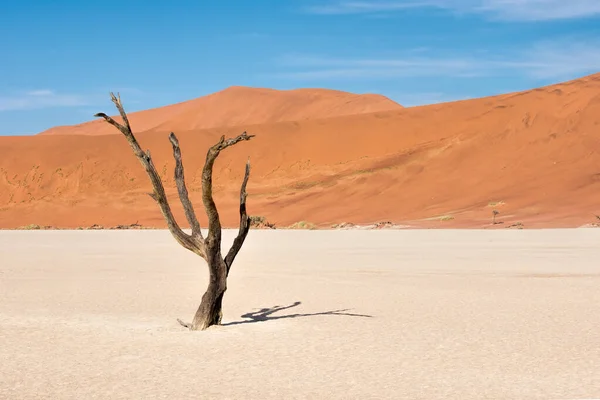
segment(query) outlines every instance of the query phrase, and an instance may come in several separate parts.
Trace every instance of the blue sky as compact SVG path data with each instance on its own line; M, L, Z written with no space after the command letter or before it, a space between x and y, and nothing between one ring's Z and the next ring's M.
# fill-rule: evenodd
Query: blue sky
M108 91L119 91L129 112L191 99L235 85L278 88L321 87L361 93L380 93L408 106L485 96L521 90L575 78L600 71L600 0L288 0L240 0L159 2L132 0L92 2L86 1L6 0L0 8L0 135L34 134L53 126L74 124L90 120L96 111L114 112Z

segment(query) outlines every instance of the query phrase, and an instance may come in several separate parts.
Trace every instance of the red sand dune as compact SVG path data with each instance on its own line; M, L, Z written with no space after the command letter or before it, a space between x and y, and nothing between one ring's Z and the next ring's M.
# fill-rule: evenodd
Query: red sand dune
M163 107L136 112L128 113L129 119L133 129L140 132L152 129L173 131L194 130L223 127L324 118L336 116L400 109L402 106L383 96L372 94L359 95L335 90L313 89L280 90L242 87L231 87L222 91L192 100ZM100 119L77 125L54 127L39 134L41 135L95 135L118 134L120 133ZM127 110L127 98L122 98L125 107ZM97 111L112 113L114 109Z
M600 73L585 78L529 91L473 100L332 118L197 130L174 129L180 139L189 191L202 223L207 227L199 191L206 149L222 135L232 136L246 130L257 137L224 151L215 164L215 198L225 225L233 228L238 222L238 192L247 156L251 157L252 169L248 190L248 208L251 215L261 215L280 226L303 220L326 226L339 222L367 223L383 221L430 227L489 227L494 207L500 211L498 229L521 221L525 227L571 227L597 222L594 213L600 214ZM67 227L140 223L147 226L165 227L158 207L149 197L150 185L143 169L122 136L62 136L43 135L31 137L0 137L0 227L7 228L33 224ZM167 136L170 127L160 126L139 136L142 147L150 149L156 166L165 181L180 223L186 226L174 188L172 155Z

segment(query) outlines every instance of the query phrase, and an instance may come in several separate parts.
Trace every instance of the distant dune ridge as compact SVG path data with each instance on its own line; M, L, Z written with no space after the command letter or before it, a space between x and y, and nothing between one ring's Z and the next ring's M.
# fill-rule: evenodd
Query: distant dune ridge
M313 89L280 90L234 86L213 94L188 101L163 107L136 112L128 113L131 124L137 131L160 130L182 131L269 123L285 121L297 121L373 112L401 109L401 105L381 95L369 94L360 95L335 90ZM41 133L41 135L95 135L120 134L113 127L100 120L88 122L72 126L63 126L52 128ZM123 97L124 106L127 107L127 99Z
M361 224L386 221L417 227L572 227L598 222L594 215L600 212L600 73L575 80L532 90L491 97L405 109L381 96L354 95L323 90L272 91L265 89L234 88L185 103L131 114L132 125L143 148L149 148L164 180L179 223L186 225L173 182L173 161L167 134L173 129L180 139L188 187L202 224L206 225L199 189L206 149L222 135L233 136L244 130L257 136L251 141L224 151L215 165L215 197L225 226L237 226L239 187L248 155L253 166L248 187L248 207L250 215L260 215L281 228L303 220L323 228L342 222ZM166 227L159 210L147 194L151 189L147 176L122 136L112 127L100 120L73 127L60 127L32 137L0 137L0 228L11 228L32 224L68 227L141 223L145 226ZM107 98L107 106L97 111L115 114ZM498 210L498 224L492 226L492 210Z

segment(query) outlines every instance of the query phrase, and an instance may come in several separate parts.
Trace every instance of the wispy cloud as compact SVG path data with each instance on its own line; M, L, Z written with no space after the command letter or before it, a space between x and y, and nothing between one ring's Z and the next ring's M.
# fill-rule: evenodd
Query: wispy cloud
M88 98L75 94L68 94L58 93L52 90L44 89L38 90L26 91L11 95L5 96L0 96L0 111L26 110L63 107L75 107L89 105L91 104Z
M64 93L48 89L24 90L15 92L8 94L0 94L0 112L4 111L27 110L35 110L51 108L72 108L88 106L99 106L105 103L109 98L109 92L119 93L128 96L127 104L136 104L140 102L140 98L147 94L139 89L122 85L114 85L109 87L93 88L85 93Z
M25 94L29 96L51 96L54 94L53 91L45 89L41 89L43 90L37 90L26 92Z
M324 4L305 7L307 12L319 14L367 14L403 11L410 9L425 8L432 8L446 10L462 14L481 14L493 19L519 21L537 21L581 18L600 15L600 1L596 0L390 0L386 1L374 0L353 1L349 0L335 0Z
M404 10L413 8L432 7L442 7L443 2L439 1L418 0L416 1L401 0L393 1L339 1L325 2L325 4L307 6L305 10L317 14L350 14L373 13Z
M571 40L559 42L542 42L521 50L490 54L483 51L466 54L440 55L434 51L420 52L407 52L402 56L394 58L338 58L300 55L286 55L279 60L280 67L288 70L277 73L280 78L302 80L365 79L402 77L464 77L521 76L536 79L566 79L600 71L600 42L592 43L580 43Z

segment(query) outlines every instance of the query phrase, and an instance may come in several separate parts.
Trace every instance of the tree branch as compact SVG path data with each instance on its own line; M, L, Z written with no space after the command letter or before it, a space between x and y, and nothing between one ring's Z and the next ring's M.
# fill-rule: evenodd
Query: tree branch
M190 330L192 330L193 326L191 323L187 323L178 318L177 320L180 325Z
M177 241L185 248L205 258L204 244L186 233L180 228L175 219L167 199L164 187L153 163L149 150L144 153L132 132L128 118L121 102L120 97L116 97L113 93L110 93L112 102L114 103L124 121L124 125L117 122L112 118L103 113L97 113L94 117L100 117L121 131L130 145L135 155L145 169L151 181L154 191L151 196L158 204L165 220L171 233Z
M208 218L208 228L209 230L207 240L220 245L221 237L221 225L219 216L212 194L212 175L214 162L222 150L226 148L234 145L244 140L249 140L255 135L248 135L245 130L241 135L225 140L224 136L221 137L219 142L213 146L208 150L202 176L202 196L204 205Z
M240 225L237 237L235 238L232 246L226 256L224 261L227 267L227 275L228 275L234 260L242 246L249 231L250 225L250 219L247 214L246 205L246 201L247 195L246 188L250 172L250 160L248 159L246 166L244 179L240 191Z
M111 99L116 106L117 104L117 108L128 132L132 132L128 117L122 105L120 95L118 92L116 97L111 92Z
M168 136L173 148L173 155L176 163L175 170L175 178L179 196L185 213L186 218L192 230L192 236L196 238L203 239L201 229L187 191L184 175L184 170L181 156L181 152L178 139L173 132Z

